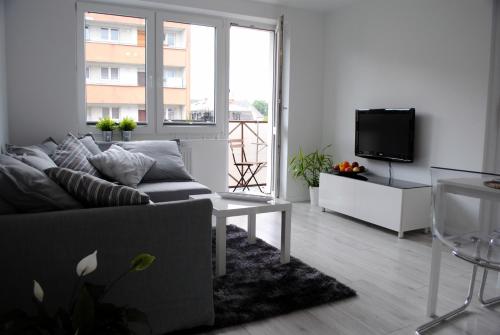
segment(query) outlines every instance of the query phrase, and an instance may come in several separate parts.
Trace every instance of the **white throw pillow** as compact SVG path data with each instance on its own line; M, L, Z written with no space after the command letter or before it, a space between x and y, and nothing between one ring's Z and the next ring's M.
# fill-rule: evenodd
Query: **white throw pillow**
M154 159L141 153L132 153L116 145L112 145L108 150L88 158L91 164L100 172L104 175L124 185L136 188L144 176L152 167L156 162Z

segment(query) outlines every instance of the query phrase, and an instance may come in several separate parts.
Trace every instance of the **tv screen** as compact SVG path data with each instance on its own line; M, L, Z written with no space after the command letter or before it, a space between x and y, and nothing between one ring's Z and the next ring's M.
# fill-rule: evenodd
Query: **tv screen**
M355 150L355 155L361 157L393 161L406 162L413 162L413 156L414 131L415 115L415 109L376 109L356 110L356 127Z

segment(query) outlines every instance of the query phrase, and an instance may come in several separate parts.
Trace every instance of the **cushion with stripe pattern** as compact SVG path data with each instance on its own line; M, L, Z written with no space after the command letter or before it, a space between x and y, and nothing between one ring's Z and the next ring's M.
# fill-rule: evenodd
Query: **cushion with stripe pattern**
M45 170L46 174L63 188L76 199L88 207L102 207L117 206L140 205L148 204L150 200L148 195L128 186L118 185L81 171L77 171L66 168L57 167Z
M69 133L61 144L60 143L55 151L51 156L52 160L60 167L67 168L72 170L85 172L91 175L100 177L98 170L88 161L88 157L92 156L92 154L85 146L82 142L73 135Z

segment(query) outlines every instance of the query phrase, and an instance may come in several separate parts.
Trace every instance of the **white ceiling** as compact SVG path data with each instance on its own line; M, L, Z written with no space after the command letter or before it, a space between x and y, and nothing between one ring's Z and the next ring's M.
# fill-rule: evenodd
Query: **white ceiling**
M292 7L302 8L322 11L327 10L331 10L337 7L348 4L353 3L360 0L250 0L255 1L273 4L278 5L284 5Z

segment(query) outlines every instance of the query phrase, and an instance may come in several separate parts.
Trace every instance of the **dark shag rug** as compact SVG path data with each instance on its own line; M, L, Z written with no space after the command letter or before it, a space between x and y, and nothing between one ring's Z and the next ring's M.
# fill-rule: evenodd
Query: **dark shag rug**
M214 277L214 290L215 324L210 327L201 327L181 332L183 334L192 334L241 324L271 317L310 307L332 302L354 296L356 292L347 286L311 267L296 258L292 257L289 264L280 264L280 250L259 239L253 244L248 244L246 231L233 225L227 225L226 275L221 277ZM212 248L213 260L215 269L215 231L212 233Z

